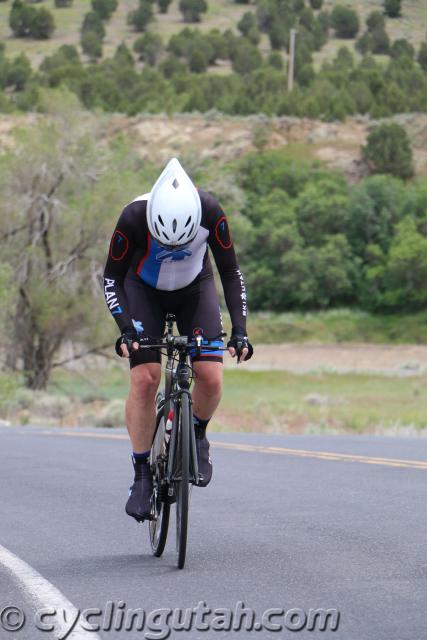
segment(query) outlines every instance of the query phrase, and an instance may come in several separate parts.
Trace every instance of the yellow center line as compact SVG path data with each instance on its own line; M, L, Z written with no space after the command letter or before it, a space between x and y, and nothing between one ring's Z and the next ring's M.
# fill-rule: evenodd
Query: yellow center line
M214 448L239 451L243 452L262 453L295 457L311 458L321 460L346 462L355 462L399 468L409 468L423 470L427 470L427 461L400 459L377 457L354 454L348 454L333 452L328 452L289 448L274 446L267 446L247 444L232 443L221 441L212 441L211 443ZM79 431L54 431L42 430L39 434L44 435L119 440L128 440L127 434L99 433Z

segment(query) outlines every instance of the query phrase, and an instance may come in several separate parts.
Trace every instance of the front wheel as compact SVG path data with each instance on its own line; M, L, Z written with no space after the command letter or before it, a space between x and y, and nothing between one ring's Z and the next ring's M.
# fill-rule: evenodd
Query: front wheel
M176 496L176 547L178 568L183 569L185 562L186 554L188 523L189 493L190 431L190 407L188 395L184 392L180 398L180 407L178 427L178 445L176 462L177 462L175 486Z
M151 512L152 518L149 522L149 532L150 542L153 553L156 557L160 557L164 550L167 538L169 524L170 506L165 495L166 487L164 481L166 473L167 455L165 440L165 421L162 411L160 411L157 420L157 426L150 454L150 464L153 474L153 491Z

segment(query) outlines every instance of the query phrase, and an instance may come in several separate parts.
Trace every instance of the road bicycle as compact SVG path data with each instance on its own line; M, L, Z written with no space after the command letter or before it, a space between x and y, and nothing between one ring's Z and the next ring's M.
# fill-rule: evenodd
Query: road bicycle
M178 568L183 569L186 557L189 501L192 485L199 484L199 475L197 463L196 444L193 422L191 385L194 375L190 358L208 351L226 351L226 347L211 344L227 336L224 332L214 338L207 338L201 334L193 337L173 335L173 329L175 318L174 314L167 314L166 319L167 330L161 341L153 342L139 341L140 348L156 349L167 356L164 391L158 393L156 400L156 428L150 453L150 466L153 476L153 493L151 501L151 516L149 520L149 532L151 547L154 555L160 557L164 551L168 533L171 507L174 503L176 507L176 548Z

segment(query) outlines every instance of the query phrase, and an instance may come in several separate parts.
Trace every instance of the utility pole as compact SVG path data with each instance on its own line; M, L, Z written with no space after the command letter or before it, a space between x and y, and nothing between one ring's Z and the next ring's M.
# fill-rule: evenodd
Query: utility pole
M297 32L295 29L291 29L290 32L289 58L288 71L288 92L292 92L293 88L294 80L295 52L295 48L296 36Z

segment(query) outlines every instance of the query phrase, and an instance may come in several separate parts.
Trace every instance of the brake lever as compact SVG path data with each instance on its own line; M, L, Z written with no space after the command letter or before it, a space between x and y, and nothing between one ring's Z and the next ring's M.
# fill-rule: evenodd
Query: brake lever
M236 346L237 364L240 364L241 360L242 353L243 349L243 342L242 340L238 340Z

